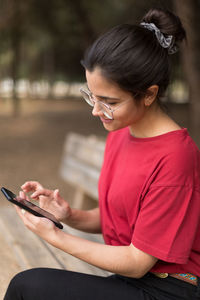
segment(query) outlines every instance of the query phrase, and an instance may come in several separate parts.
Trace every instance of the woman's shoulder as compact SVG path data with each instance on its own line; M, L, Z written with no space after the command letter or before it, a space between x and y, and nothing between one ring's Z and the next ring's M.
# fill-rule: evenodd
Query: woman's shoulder
M165 170L168 169L168 172L175 182L178 177L178 182L183 182L183 183L197 186L200 191L200 152L198 148L195 143L186 130L184 130L181 136L181 131L179 136L178 136L172 140L172 144L170 146L165 152L163 157L163 161L162 165Z
M171 144L169 153L171 154L171 157L173 157L177 160L182 159L180 160L185 160L186 162L199 161L200 159L200 152L198 148L186 129L184 128L178 132L178 135L174 136Z

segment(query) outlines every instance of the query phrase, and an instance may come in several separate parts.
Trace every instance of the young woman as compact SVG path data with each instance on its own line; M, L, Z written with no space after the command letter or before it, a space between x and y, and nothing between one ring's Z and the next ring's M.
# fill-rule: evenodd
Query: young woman
M103 232L105 245L92 242L68 234L55 227L51 221L25 213L18 209L18 213L27 227L52 245L88 263L112 272L113 276L101 277L53 269L33 269L20 273L13 278L8 288L4 300L37 300L112 299L147 299L157 299L161 300L174 299L199 299L198 277L200 272L200 153L186 130L173 121L161 108L159 101L166 89L169 81L169 55L177 51L179 42L185 38L185 32L178 17L167 11L152 9L145 16L139 25L119 25L101 36L87 51L82 62L86 72L87 88L80 89L83 97L93 108L93 115L100 118L106 130L110 132L107 139L104 162L99 182L99 207L89 211L73 210L57 191L45 189L40 183L31 181L24 183L20 195L32 191L32 198L39 200L40 206L54 214L58 220L80 230L88 232Z

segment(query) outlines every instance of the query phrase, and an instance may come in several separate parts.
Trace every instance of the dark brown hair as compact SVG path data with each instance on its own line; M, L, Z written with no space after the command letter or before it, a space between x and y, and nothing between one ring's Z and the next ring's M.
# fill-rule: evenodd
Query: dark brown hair
M155 84L159 86L158 98L163 95L169 83L170 65L168 51L160 45L154 33L153 32L139 25L122 24L113 28L98 38L86 52L82 64L88 71L92 71L97 67L99 67L104 77L118 84L122 89L131 93L138 99L143 95L150 86ZM174 40L174 44L177 44L187 36L179 18L169 11L160 9L152 9L143 17L142 22L153 23L157 26L164 35L172 35Z

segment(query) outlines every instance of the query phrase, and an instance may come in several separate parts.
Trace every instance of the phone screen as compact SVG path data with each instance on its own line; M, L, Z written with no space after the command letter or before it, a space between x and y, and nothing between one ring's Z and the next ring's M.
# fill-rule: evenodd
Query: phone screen
M40 217L44 217L52 221L58 228L62 229L63 227L63 225L56 219L54 215L50 213L36 205L31 202L16 196L16 195L9 190L5 188L2 187L1 190L4 195L6 198L8 200L14 204L26 210L36 216Z

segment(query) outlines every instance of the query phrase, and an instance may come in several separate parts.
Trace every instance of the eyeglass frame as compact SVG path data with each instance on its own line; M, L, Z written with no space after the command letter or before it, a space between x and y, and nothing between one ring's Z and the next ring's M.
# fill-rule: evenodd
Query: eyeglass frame
M111 117L109 119L109 116L105 114L106 113L102 110L101 110L105 117L106 116L108 119L113 120L114 120L114 114L113 116L114 111L115 111L120 107L127 102L131 100L132 99L127 99L127 100L120 104L114 109L110 107L110 105L100 100L97 100L93 98L95 97L90 90L89 92L89 89L83 88L82 88L81 86L80 90L81 94L82 94L83 98L86 102L86 103L92 107L94 107L96 103L100 103L100 108L101 106L101 105L106 107L111 113ZM83 93L87 94L92 103L89 103L83 95Z

